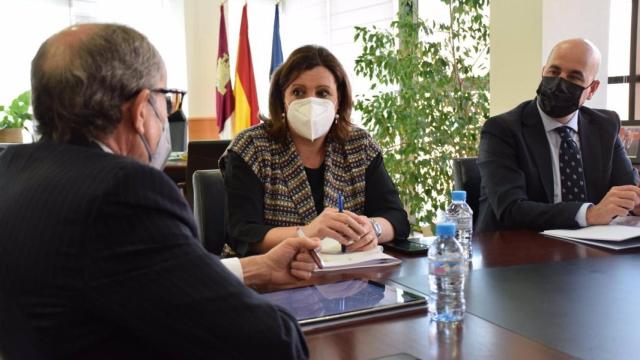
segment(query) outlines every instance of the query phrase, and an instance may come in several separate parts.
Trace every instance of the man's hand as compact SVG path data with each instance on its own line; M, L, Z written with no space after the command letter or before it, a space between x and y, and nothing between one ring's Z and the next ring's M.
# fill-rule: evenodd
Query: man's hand
M634 185L625 185L612 187L602 200L601 202L587 209L586 218L588 225L602 225L609 224L614 217L627 215L630 210L640 211L640 188Z
M240 259L242 265L245 284L251 287L263 287L269 285L283 285L292 284L300 280L306 280L310 278L316 266L307 251L320 247L320 240L316 238L287 238L275 247L265 254L248 257Z
M317 238L288 238L263 255L265 264L265 271L271 272L271 279L269 284L279 285L293 283L300 279L305 280L309 279L316 267L316 265L308 254L308 251L320 247L320 240ZM300 253L306 256L296 256Z

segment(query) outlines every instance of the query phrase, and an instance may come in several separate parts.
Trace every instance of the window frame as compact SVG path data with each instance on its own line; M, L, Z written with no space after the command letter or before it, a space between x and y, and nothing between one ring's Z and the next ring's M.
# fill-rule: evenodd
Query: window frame
M628 119L621 119L622 123L626 126L636 126L640 125L640 111L636 112L637 93L636 88L639 82L640 76L636 63L640 50L638 42L639 0L631 0L631 21L630 52L629 75L619 76L609 76L607 80L607 84L629 84L628 115Z

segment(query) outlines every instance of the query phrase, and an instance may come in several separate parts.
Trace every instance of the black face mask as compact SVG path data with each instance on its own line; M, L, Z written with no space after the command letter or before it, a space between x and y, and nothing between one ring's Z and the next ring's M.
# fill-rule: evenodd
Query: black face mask
M538 96L538 103L542 111L549 116L553 118L562 118L576 111L580 107L579 103L582 93L586 88L559 77L543 77L536 92Z

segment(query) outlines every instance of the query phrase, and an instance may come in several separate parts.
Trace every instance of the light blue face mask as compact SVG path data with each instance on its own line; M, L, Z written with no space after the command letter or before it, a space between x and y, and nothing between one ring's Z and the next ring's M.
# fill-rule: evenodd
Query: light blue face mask
M148 154L149 165L157 169L162 170L165 166L171 152L171 143L170 132L167 120L163 125L163 132L157 144L155 153L151 154L151 149L147 140L140 133L139 136ZM148 101L152 108L158 120L162 122L162 121L155 107L149 98Z

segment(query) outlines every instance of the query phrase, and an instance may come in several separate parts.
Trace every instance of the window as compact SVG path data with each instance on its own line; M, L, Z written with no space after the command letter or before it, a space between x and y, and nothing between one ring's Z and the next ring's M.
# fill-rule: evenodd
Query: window
M72 24L91 22L113 22L129 25L144 34L157 48L164 60L167 68L169 87L186 88L187 83L186 66L186 50L184 28L183 0L149 0L145 1L113 0L18 0L14 1L0 1L0 13L7 14L0 23L0 37L3 48L2 65L0 69L0 104L5 104L25 90L30 89L30 63L41 43L56 32Z
M639 0L612 0L610 11L609 51L608 62L607 108L616 111L627 125L640 125L640 78L638 74L640 67L638 63L640 51L638 39L638 6Z
M55 32L70 24L69 19L69 6L67 0L28 0L24 1L0 1L0 13L4 15L0 24L0 38L2 46L2 66L0 66L0 104L6 104L21 93L30 89L30 62L35 55L40 45L44 40Z

